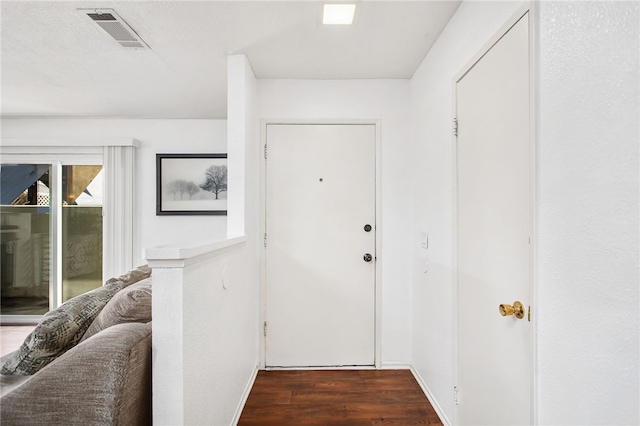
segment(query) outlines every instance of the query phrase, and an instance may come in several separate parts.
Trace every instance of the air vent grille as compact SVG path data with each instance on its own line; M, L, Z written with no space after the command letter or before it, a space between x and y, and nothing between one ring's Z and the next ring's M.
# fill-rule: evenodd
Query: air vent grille
M125 49L149 49L149 47L139 36L121 17L117 15L113 9L78 9L90 18L108 34L112 37Z
M95 21L113 21L117 20L112 14L106 13L88 13L88 16Z
M115 21L98 21L97 24L102 28L118 42L127 41L137 41L137 37L130 33L120 22Z
M137 41L121 41L119 42L123 47L128 48L130 48L143 49L147 47L141 43Z

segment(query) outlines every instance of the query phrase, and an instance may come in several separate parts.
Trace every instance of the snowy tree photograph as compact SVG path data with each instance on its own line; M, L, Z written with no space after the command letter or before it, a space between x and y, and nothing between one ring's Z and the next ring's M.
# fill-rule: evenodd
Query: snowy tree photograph
M226 215L227 203L227 154L156 154L156 171L157 175L156 202L156 215Z

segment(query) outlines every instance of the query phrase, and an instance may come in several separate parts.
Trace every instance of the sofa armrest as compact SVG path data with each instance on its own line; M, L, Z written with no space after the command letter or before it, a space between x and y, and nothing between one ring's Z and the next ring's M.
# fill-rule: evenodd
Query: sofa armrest
M151 323L127 323L113 326L93 336L62 355L2 398L0 410L0 422L5 425L142 425L151 423Z

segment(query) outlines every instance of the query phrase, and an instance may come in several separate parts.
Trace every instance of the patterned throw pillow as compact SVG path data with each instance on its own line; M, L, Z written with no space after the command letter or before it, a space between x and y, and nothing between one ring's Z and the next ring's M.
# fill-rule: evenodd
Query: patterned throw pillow
M150 276L151 272L146 264L117 278L113 278L107 281L104 286L73 298L63 304L58 308L45 314L40 322L31 334L27 336L22 346L7 359L0 369L0 375L32 375L61 355L79 343L84 334L97 315L117 292L126 286Z
M0 374L7 375L31 375L35 373L78 343L86 330L96 316L117 291L124 287L122 282L116 282L75 297L66 302L56 309L45 314L41 321L20 347L4 364L0 370Z
M115 282L122 282L124 287L126 287L143 279L150 277L151 274L151 270L148 265L144 264L116 278L111 278L105 282L105 286Z

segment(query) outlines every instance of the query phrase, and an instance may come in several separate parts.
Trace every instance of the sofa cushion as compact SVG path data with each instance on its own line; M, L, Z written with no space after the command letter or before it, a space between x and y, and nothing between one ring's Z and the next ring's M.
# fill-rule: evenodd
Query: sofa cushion
M151 425L151 334L152 324L128 323L114 326L77 345L56 359L36 374L28 377L17 386L10 380L11 391L5 393L0 401L0 417L2 426L16 425L45 426L53 425L80 426ZM17 376L4 376L6 378L20 380Z
M82 338L83 341L103 330L117 324L132 322L138 322L145 323L151 321L152 302L152 279L148 277L119 291L106 305L91 324Z
M34 330L29 334L20 348L9 356L0 369L0 374L7 375L32 375L78 343L93 320L107 303L125 284L121 281L117 281L72 298L56 309L46 313Z
M16 388L24 383L29 380L31 376L7 375L0 375L0 398L12 392Z
M77 344L81 339L90 325L98 314L111 298L120 290L151 275L151 270L147 265L143 265L116 278L111 278L102 287L72 298L56 309L47 313L18 350L8 356L0 368L0 375L32 375Z

